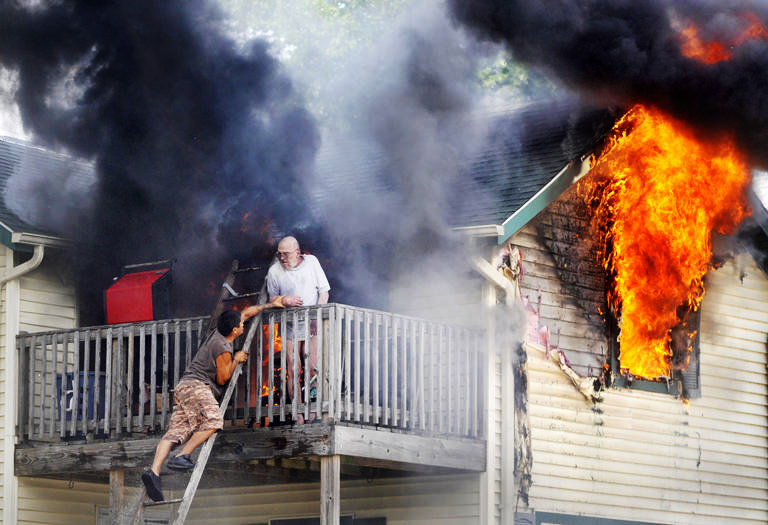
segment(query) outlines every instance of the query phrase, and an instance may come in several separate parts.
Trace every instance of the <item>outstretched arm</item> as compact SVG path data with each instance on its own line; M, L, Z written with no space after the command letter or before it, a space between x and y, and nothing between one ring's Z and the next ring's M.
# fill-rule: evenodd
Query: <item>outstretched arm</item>
M274 298L270 298L272 302L262 305L252 305L245 308L241 313L242 318L244 321L248 319L257 315L266 309L274 308L279 307L283 307L281 300L283 296L278 296Z

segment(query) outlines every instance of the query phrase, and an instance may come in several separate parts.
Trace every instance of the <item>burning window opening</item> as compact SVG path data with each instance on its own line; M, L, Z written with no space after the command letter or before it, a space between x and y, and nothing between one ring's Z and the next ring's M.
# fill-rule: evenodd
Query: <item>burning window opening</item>
M595 160L590 177L580 182L579 191L595 214L592 234L604 240L598 257L610 280L606 299L610 316L616 320L616 338L621 346L616 356L619 374L629 381L639 378L665 382L688 366L698 333L698 310L705 293L703 277L712 265L711 233L715 232L726 235L734 233L741 221L750 214L746 199L750 176L745 157L727 136L702 140L693 130L653 108L635 105L616 125L603 153Z

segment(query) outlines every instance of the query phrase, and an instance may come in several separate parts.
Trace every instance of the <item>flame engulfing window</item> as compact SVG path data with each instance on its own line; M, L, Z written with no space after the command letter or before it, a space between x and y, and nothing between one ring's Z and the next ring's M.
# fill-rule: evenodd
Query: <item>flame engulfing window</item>
M618 122L580 191L594 214L591 235L603 240L598 256L609 277L606 312L612 344L609 355L615 382L620 385L640 384L673 391L686 398L698 395L698 311L704 296L704 276L712 263L711 233L731 234L749 213L745 195L751 177L745 159L728 136L703 139L685 125L652 108L635 106ZM678 379L682 388L677 389L673 379Z

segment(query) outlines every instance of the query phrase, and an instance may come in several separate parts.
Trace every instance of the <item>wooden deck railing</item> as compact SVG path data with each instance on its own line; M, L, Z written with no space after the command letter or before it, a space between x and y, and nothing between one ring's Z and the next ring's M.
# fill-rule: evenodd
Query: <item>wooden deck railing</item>
M252 322L253 339L248 361L225 417L235 425L263 425L296 420L300 412L308 421L312 412L322 419L395 428L426 434L482 438L484 405L483 380L482 333L478 330L424 321L383 312L336 304L320 306L266 311ZM118 439L130 435L163 433L173 408L173 388L198 347L207 327L207 318L199 317L20 335L17 339L20 368L19 438L23 441L44 441L79 440L93 437ZM300 328L293 331L293 353L297 357L300 345L318 347L317 377L320 385L310 380L310 370L295 357L294 392L308 382L317 388L309 404L289 397L285 379L286 359L284 334L292 325ZM309 333L300 327L309 325Z

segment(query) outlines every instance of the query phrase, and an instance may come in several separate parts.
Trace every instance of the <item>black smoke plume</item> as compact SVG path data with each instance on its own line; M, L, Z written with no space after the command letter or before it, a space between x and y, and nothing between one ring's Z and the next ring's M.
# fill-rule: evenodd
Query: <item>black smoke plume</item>
M642 102L652 104L707 131L732 133L756 165L766 166L768 162L768 61L768 40L760 36L741 41L740 37L753 19L766 26L768 10L764 3L745 1L580 0L546 0L534 2L522 0L448 0L454 17L474 30L482 37L505 43L516 59L528 64L547 69L568 85L588 93L598 101L626 105ZM724 41L731 58L708 65L683 54L681 29L695 23L703 42Z
M33 132L35 140L93 161L98 175L94 201L81 214L58 225L61 233L79 241L91 253L78 256L81 278L87 277L94 303L101 305L100 293L122 264L177 257L177 285L186 289L189 310L205 314L206 296L196 297L212 281L216 283L232 258L263 244L274 229L291 229L306 219L307 209L301 199L303 173L311 167L319 139L313 121L296 96L290 82L263 42L255 41L242 50L219 32L220 13L206 0L122 0L102 3L82 0L19 2L6 0L0 4L0 66L18 73L17 98L25 128Z

